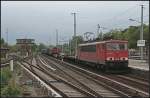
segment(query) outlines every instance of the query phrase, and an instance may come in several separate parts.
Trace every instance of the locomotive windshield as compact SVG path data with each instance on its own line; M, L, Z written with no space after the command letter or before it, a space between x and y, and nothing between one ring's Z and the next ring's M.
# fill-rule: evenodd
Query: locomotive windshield
M107 50L127 50L127 43L107 43Z

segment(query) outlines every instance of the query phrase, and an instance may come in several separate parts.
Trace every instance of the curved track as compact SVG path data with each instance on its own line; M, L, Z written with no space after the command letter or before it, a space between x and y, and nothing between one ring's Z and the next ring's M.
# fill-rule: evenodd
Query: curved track
M146 97L149 96L148 91L149 93L149 88L147 87L149 84L145 82L138 80L138 81L132 78L126 77L122 75L118 75L114 76L110 75L109 77L109 75L105 75L105 77L109 79L109 80L114 82L118 84L116 85L117 84L111 85L110 81L109 83L107 79L107 81L104 81L104 78L103 80L103 82L106 82L107 84L112 86L112 87L116 88L121 91L123 91L129 96L134 96L134 94ZM49 57L49 58L54 59L52 60L60 64L61 61L57 60L53 58ZM63 62L63 66L66 66L64 67L71 65L72 64L68 64L67 66L66 62L65 65ZM97 80L101 79L100 77L96 76L93 77L97 78ZM82 70L81 72L81 69L80 72L85 73L85 71ZM73 70L74 69L72 65L72 67L70 66ZM104 76L103 74L103 79L104 77ZM88 72L86 72L87 73L88 75ZM117 86L119 87L114 87ZM78 69L79 70L78 68L75 69Z
M38 58L41 60L42 59L43 62L46 62L58 71L55 71L56 74L64 78L72 83L86 91L87 91L92 94L96 97L115 97L126 96L120 92L113 89L112 91L112 88L105 85L101 83L99 83L93 80L92 78L85 75L82 74L84 73L75 72L77 71L72 70L69 68L62 66L59 64L55 63L55 62L44 57L43 56L44 60L41 58Z
M95 97L93 96L87 92L81 90L75 86L69 83L63 79L54 75L50 74L45 70L38 66L33 65L28 62L22 62L21 64L23 65L28 69L35 74L42 80L59 93L64 97Z

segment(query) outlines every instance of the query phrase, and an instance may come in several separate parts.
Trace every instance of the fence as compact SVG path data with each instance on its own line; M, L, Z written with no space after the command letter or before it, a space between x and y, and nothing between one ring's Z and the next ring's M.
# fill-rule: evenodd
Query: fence
M141 59L141 55L139 50L131 49L129 49L129 59L133 59L140 60ZM149 59L149 47L144 47L143 56L143 60L144 60L148 61Z

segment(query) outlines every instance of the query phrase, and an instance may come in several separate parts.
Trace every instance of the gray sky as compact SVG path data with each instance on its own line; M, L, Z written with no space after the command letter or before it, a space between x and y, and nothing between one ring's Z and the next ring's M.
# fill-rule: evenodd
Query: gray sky
M83 37L83 33L88 32L96 32L97 30L97 24L98 24L109 29L103 31L106 32L111 29L120 28L125 28L131 25L138 25L139 23L129 21L128 19L131 18L135 19L140 21L141 8L140 5L143 4L145 5L144 12L144 22L147 23L149 22L149 2L147 1L1 1L1 34L4 39L6 39L6 30L8 27L8 40L9 44L14 44L16 43L16 39L21 38L34 38L36 43L40 43L41 42L45 44L50 44L48 43L55 45L56 43L55 39L56 37L56 29L58 29L59 36L59 40L66 40L70 39L73 35L73 17L70 12L77 12L77 35L82 35Z

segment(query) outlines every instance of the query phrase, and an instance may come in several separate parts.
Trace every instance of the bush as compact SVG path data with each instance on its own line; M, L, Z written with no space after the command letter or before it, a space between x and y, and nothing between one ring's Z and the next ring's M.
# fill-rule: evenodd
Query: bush
M1 96L9 97L13 97L16 96L14 97L21 95L21 92L20 87L16 86L15 83L14 78L13 80L14 76L12 79L12 74L13 74L10 70L9 66L7 67L6 67L2 69L1 70L1 81L0 79L1 83L1 88L0 93L1 91Z
M21 93L20 88L16 86L14 87L10 85L9 85L5 87L4 87L1 92L1 96L10 97L14 97L15 96L16 97L20 95L21 95Z
M0 82L3 83L8 83L9 80L12 76L12 74L9 68L10 67L6 67L6 68L1 69L1 78Z

